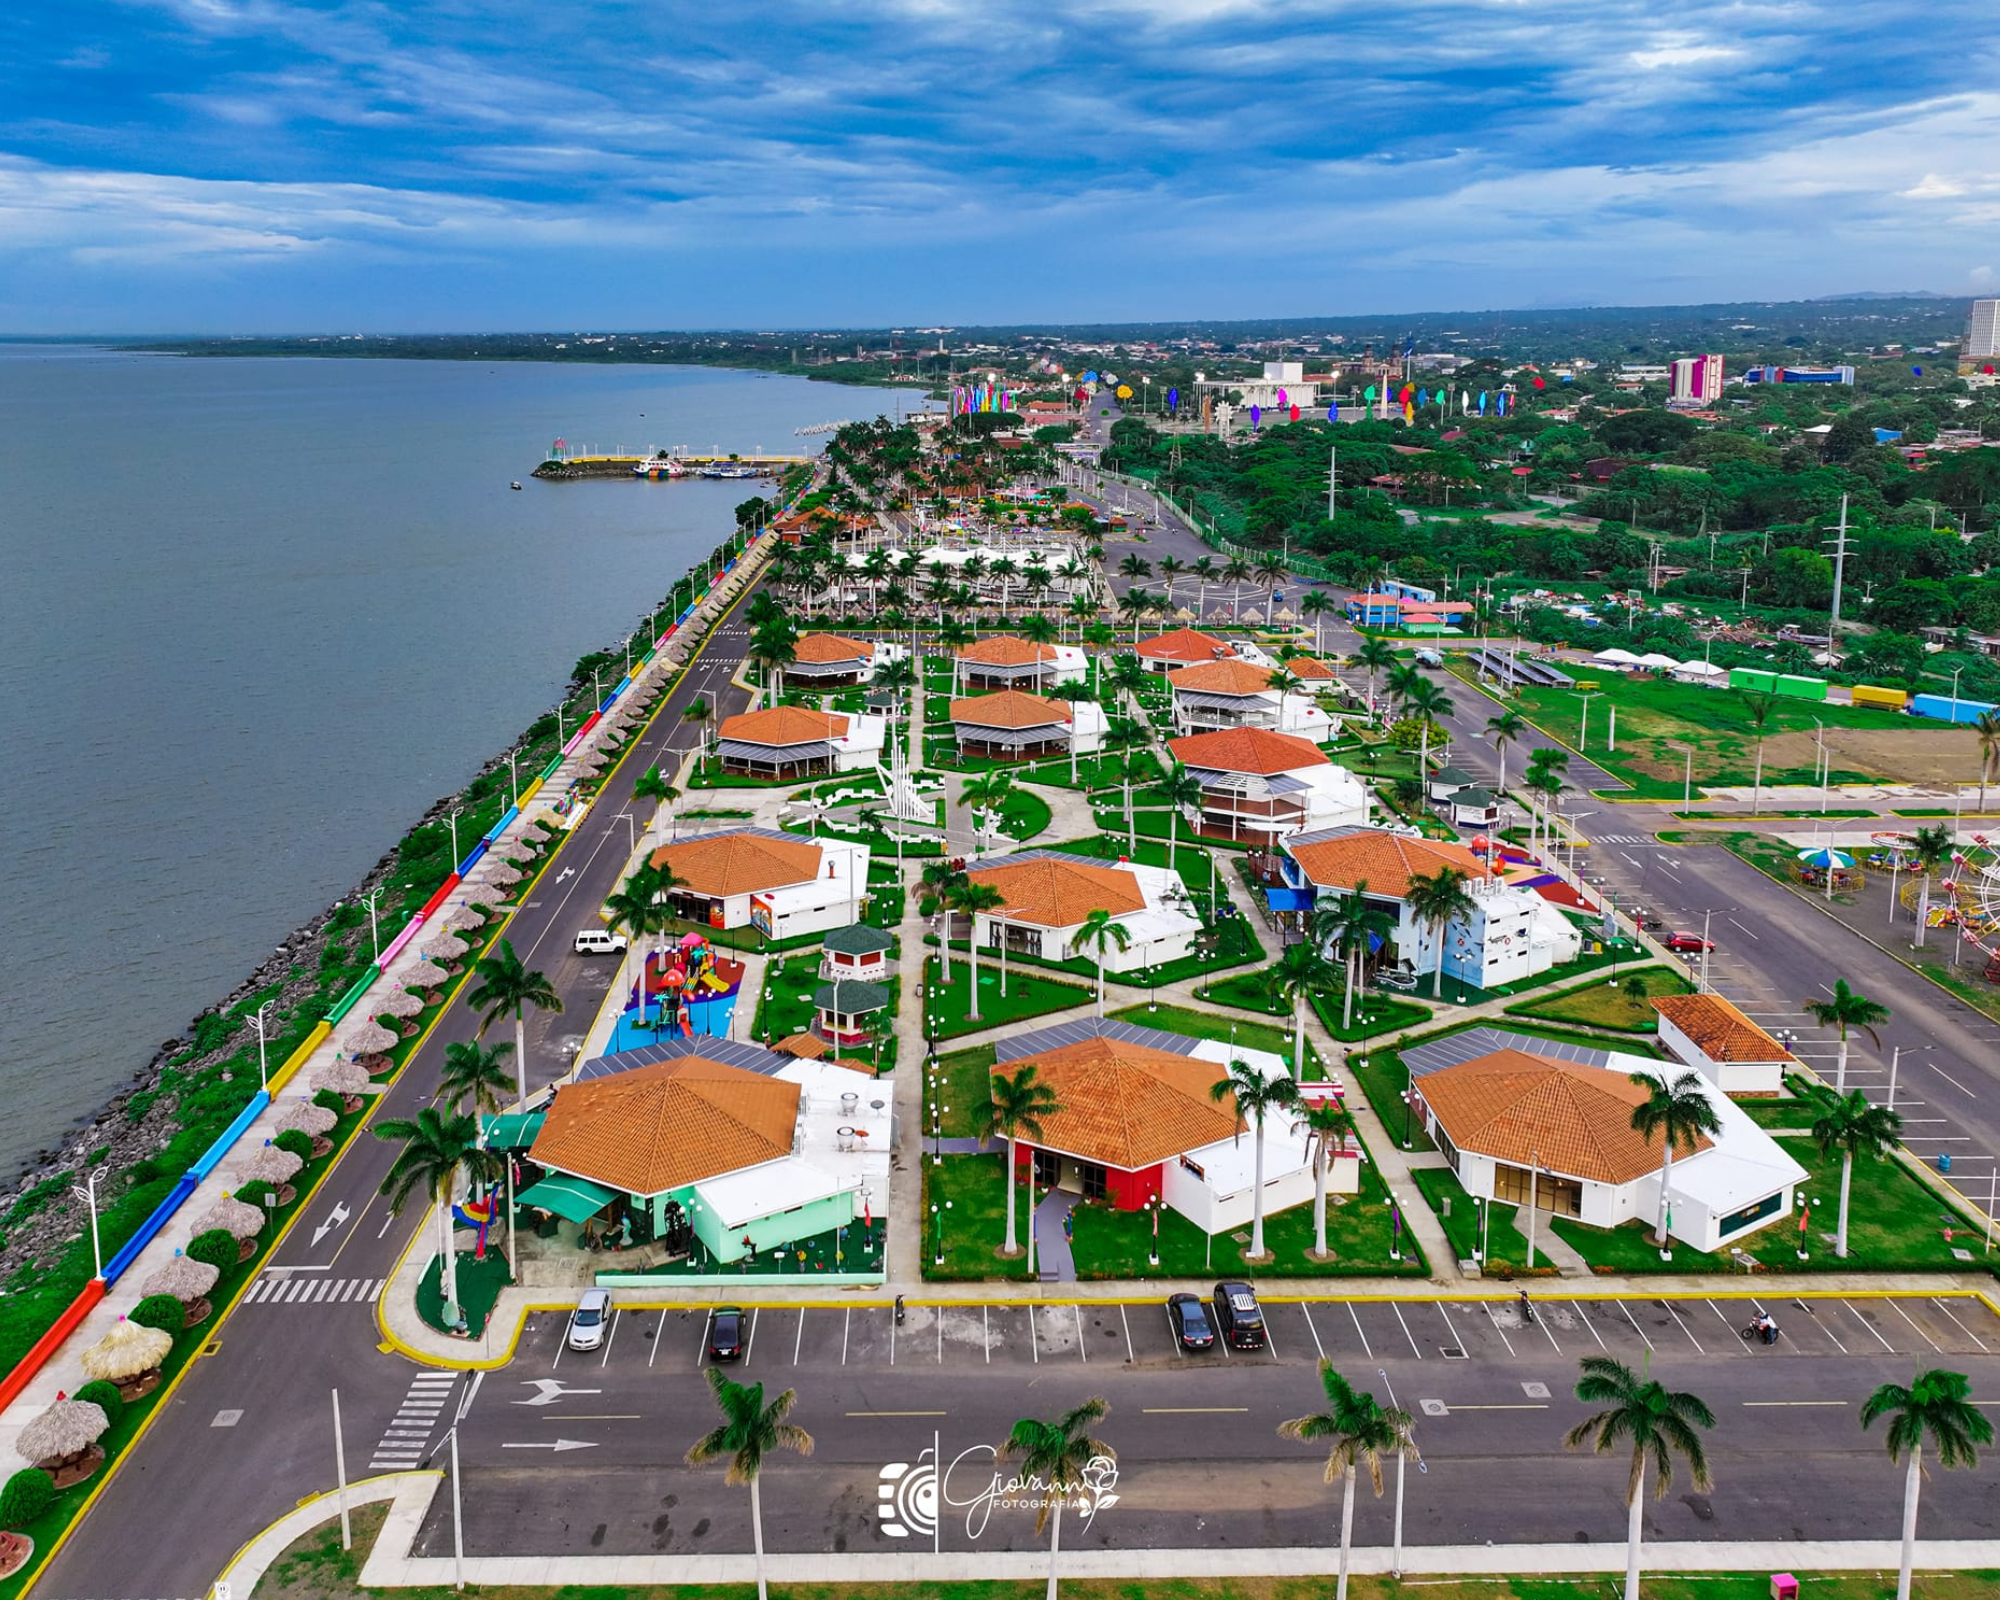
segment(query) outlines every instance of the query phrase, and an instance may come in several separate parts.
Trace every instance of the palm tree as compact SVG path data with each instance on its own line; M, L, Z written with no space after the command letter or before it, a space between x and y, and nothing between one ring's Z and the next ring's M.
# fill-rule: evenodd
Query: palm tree
M1170 869L1177 872L1178 824L1183 807L1192 809L1199 823L1204 796L1204 791L1200 781L1182 763L1176 762L1171 771L1163 777L1158 786L1168 806L1170 830Z
M1816 1085L1809 1093L1810 1108L1816 1113L1809 1130L1823 1158L1830 1159L1837 1150L1843 1157L1835 1252L1840 1259L1847 1257L1848 1223L1852 1170L1857 1155L1869 1161L1888 1155L1896 1145L1903 1118L1890 1107L1873 1105L1860 1090L1841 1096Z
M1340 1478L1343 1484L1340 1548L1336 1600L1346 1600L1357 1469L1365 1463L1376 1498L1383 1494L1382 1456L1399 1454L1412 1461L1418 1456L1411 1437L1412 1417L1400 1408L1382 1408L1370 1392L1357 1390L1323 1357L1318 1370L1329 1409L1284 1421L1277 1430L1281 1437L1301 1442L1331 1442L1324 1477L1329 1484Z
M1394 649L1386 639L1376 634L1368 634L1352 658L1354 664L1368 671L1368 710L1372 718L1375 708L1375 689L1377 673L1394 668L1397 658Z
M673 908L661 898L671 873L643 865L630 876L622 886L606 899L603 908L607 927L625 932L628 938L627 966L633 954L637 953L640 975L638 1000L641 1023L645 1017L645 975L648 956L646 941L649 935L666 931L674 920Z
M1366 879L1358 880L1351 892L1337 899L1322 899L1315 907L1310 928L1315 944L1340 952L1343 958L1343 1030L1351 1028L1353 995L1373 943L1386 940L1394 931L1396 921L1388 912L1366 899Z
M1979 712L1971 726L1976 736L1980 753L1980 787L1979 810L1982 814L1986 808L1987 788L1992 779L1996 764L2000 764L2000 711L1990 710Z
M659 807L667 806L680 797L680 791L673 787L662 775L657 765L652 765L634 782L633 797L635 802L651 800Z
M1760 810L1761 789L1761 773L1765 728L1775 706L1775 695L1766 692L1745 690L1741 696L1751 727L1756 735L1755 770L1753 780L1753 816Z
M1282 553L1273 551L1259 555L1253 564L1257 576L1265 582L1267 589L1266 623L1270 622L1275 608L1276 589L1286 578L1288 571L1286 559Z
M999 581L1001 586L1000 608L1004 616L1008 610L1008 592L1010 580L1019 574L1019 565L1009 558L1002 556L993 561L990 568L991 575Z
M776 706L779 698L782 670L796 659L797 634L790 618L773 621L754 631L750 642L749 657L764 668L765 690L770 706Z
M504 1099L504 1091L512 1084L505 1059L513 1047L505 1043L483 1048L476 1040L447 1043L438 1086L432 1097L434 1103L443 1102L456 1111L471 1101L475 1112L497 1113Z
M724 1421L691 1445L684 1458L689 1466L699 1466L721 1457L728 1457L725 1483L748 1486L750 1493L759 1600L768 1600L765 1567L759 1482L766 1455L784 1448L805 1456L813 1454L814 1440L805 1430L786 1421L796 1402L796 1390L785 1389L767 1407L762 1383L741 1385L725 1377L714 1365L704 1368L709 1385Z
M1692 1393L1668 1391L1658 1380L1641 1381L1623 1364L1605 1355L1583 1356L1576 1392L1578 1400L1607 1407L1576 1425L1564 1437L1565 1448L1578 1449L1588 1444L1600 1454L1628 1441L1632 1452L1626 1492L1628 1511L1628 1550L1624 1600L1639 1600L1639 1553L1642 1534L1645 1478L1649 1461L1658 1468L1655 1498L1663 1498L1671 1484L1676 1456L1686 1459L1694 1489L1704 1492L1713 1486L1699 1429L1713 1428L1716 1419L1705 1403Z
M998 1460L1020 1459L1019 1477L1048 1487L1041 1497L1034 1531L1040 1535L1045 1525L1052 1526L1047 1600L1056 1600L1062 1507L1090 1482L1089 1474L1095 1461L1116 1462L1116 1451L1086 1431L1103 1420L1111 1408L1105 1399L1092 1397L1050 1423L1031 1418L1018 1420L995 1455Z
M1451 922L1468 918L1474 909L1474 903L1466 887L1468 876L1463 870L1442 865L1434 875L1411 877L1404 904L1416 926L1432 928L1437 940L1437 958L1434 973L1433 998L1440 999L1448 927Z
M914 662L907 656L899 656L892 660L886 660L873 668L870 681L875 688L893 693L900 704L906 701L909 693L917 685L917 671Z
M1632 1083L1646 1090L1648 1098L1633 1109L1629 1126L1644 1139L1661 1138L1663 1146L1659 1218L1655 1232L1656 1246L1667 1248L1671 1208L1670 1193L1671 1169L1677 1145L1692 1150L1701 1135L1719 1132L1720 1120L1699 1073L1689 1070L1669 1079L1664 1068L1657 1075L1638 1070L1627 1075Z
M1500 760L1498 792L1504 795L1506 788L1506 745L1520 738L1530 727L1525 718L1512 709L1504 709L1501 713L1487 720L1485 727L1494 744Z
M1175 582L1179 575L1188 570L1186 564L1178 558L1170 555L1162 558L1158 564L1158 573L1166 582L1166 595L1170 605L1172 601Z
M1241 587L1252 574L1253 568L1241 556L1230 556L1219 572L1220 580L1232 585L1231 621L1240 620Z
M942 913L941 936L940 941L942 966L941 981L948 985L951 981L950 918L953 896L968 881L964 870L953 868L948 860L933 860L923 867L920 882L923 894L919 902L920 914L927 916Z
M1297 1083L1288 1076L1267 1077L1243 1060L1230 1061L1226 1075L1212 1083L1209 1097L1218 1102L1233 1096L1237 1117L1250 1119L1255 1128L1252 1243L1248 1258L1260 1261L1265 1259L1263 1236L1264 1200L1264 1140L1266 1120L1270 1113L1293 1109L1300 1103Z
M1453 700L1443 689L1427 680L1421 678L1406 690L1403 696L1402 712L1405 716L1418 719L1420 728L1420 745L1418 775L1428 790L1428 742L1432 729L1442 717L1452 714Z
M1317 590L1308 590L1300 599L1300 610L1303 615L1312 619L1314 626L1315 655L1324 651L1323 619L1325 614L1338 609L1337 602L1329 595Z
M1924 942L1928 921L1931 880L1937 868L1954 854L1954 832L1941 824L1919 826L1911 836L1910 850L1913 860L1913 869L1922 873L1916 918L1917 924L1916 942L1920 947Z
M1292 1076L1296 1083L1303 1076L1304 1012L1310 996L1328 986L1332 978L1332 968L1311 940L1286 946L1279 961L1265 971L1265 988L1272 998L1289 1003L1292 1015L1294 1052Z
M1095 949L1098 974L1096 1013L1101 1020L1104 1013L1106 955L1110 947L1123 951L1129 947L1130 936L1123 924L1115 920L1108 910L1099 908L1091 911L1081 925L1074 944L1080 950Z
M958 804L969 808L987 811L990 821L997 825L1001 809L1007 797L1013 790L1013 776L1005 770L995 770L969 779L963 784ZM978 836L975 832L975 857L979 852Z
M968 878L954 889L950 898L950 908L968 915L969 921L969 948L970 988L968 1000L968 1020L979 1020L979 971L980 919L1005 904L1005 894L993 885L974 882Z
M1132 803L1132 781L1133 759L1136 753L1150 747L1151 737L1137 720L1127 717L1113 718L1101 742L1102 748L1119 756L1124 810L1128 828L1128 850L1136 855L1136 821Z
M399 1215L411 1194L420 1187L438 1209L441 1261L441 1287L444 1319L454 1327L463 1321L457 1302L455 1252L451 1211L461 1170L475 1182L490 1178L497 1169L497 1157L480 1147L477 1118L464 1112L441 1113L435 1106L425 1106L411 1119L389 1119L374 1126L376 1137L401 1144L377 1192L388 1197L392 1214Z
M1060 636L1057 622L1046 614L1038 611L1030 613L1021 620L1018 630L1024 639L1037 644L1050 644Z
M1357 1133L1357 1125L1353 1116L1338 1100L1325 1099L1308 1106L1294 1124L1294 1132L1304 1132L1308 1139L1308 1151L1315 1177L1314 1216L1315 1241L1313 1251L1315 1259L1326 1260L1330 1254L1326 1242L1326 1207L1327 1175L1332 1160L1346 1152L1348 1139Z
M1044 1136L1043 1118L1055 1115L1063 1108L1054 1089L1039 1079L1037 1066L1030 1062L1011 1075L997 1070L989 1077L989 1097L980 1111L982 1138L1004 1137L1006 1141L1007 1199L1004 1253L1010 1257L1019 1253L1015 1218L1016 1164L1016 1140L1023 1135L1038 1144Z
M707 700L699 696L689 701L683 710L682 717L685 722L693 726L699 738L702 749L706 751L707 738L706 725L711 716L711 706Z
M526 968L507 939L502 939L497 952L480 959L473 969L479 984L466 996L469 1006L483 1012L479 1032L481 1036L501 1017L511 1014L514 1021L514 1040L519 1109L525 1109L527 1094L525 1054L525 1014L528 1008L560 1015L565 1010L562 999L544 973Z
M1839 1049L1834 1090L1839 1096L1846 1093L1845 1079L1848 1061L1850 1026L1866 1031L1879 1050L1880 1042L1877 1025L1887 1021L1891 1014L1886 1007L1851 990L1844 978L1836 980L1830 999L1803 1001L1803 1008L1819 1026L1838 1028Z
M1152 563L1135 553L1129 553L1121 559L1118 568L1119 574L1129 580L1136 580L1150 576L1152 572Z
M1977 1466L1976 1446L1990 1443L1994 1432L1990 1421L1970 1398L1970 1381L1964 1374L1938 1369L1917 1372L1910 1387L1890 1383L1877 1388L1864 1403L1859 1417L1865 1430L1879 1418L1890 1418L1885 1442L1891 1461L1900 1463L1907 1454L1897 1600L1910 1600L1923 1445L1927 1438L1936 1446L1939 1461L1946 1470Z

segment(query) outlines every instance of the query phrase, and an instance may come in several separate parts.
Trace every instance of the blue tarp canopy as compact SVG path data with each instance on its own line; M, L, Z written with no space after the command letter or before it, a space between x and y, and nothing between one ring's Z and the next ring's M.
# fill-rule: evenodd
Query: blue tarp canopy
M1314 904L1316 892L1311 889L1267 888L1265 892L1269 909L1275 912L1311 910Z

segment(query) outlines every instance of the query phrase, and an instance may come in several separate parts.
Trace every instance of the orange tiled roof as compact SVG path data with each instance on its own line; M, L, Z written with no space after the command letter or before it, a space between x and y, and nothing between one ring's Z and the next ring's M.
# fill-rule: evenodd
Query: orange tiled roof
M1210 1087L1227 1074L1217 1063L1100 1036L995 1066L995 1071L1015 1072L1032 1063L1040 1079L1055 1091L1061 1110L1043 1116L1041 1145L1126 1171L1140 1169L1236 1135L1240 1125L1233 1094L1218 1102L1210 1098Z
M982 727L1016 729L1069 722L1072 714L1064 703L1016 690L1002 690L993 693L954 700L949 708L952 721Z
M1178 628L1143 641L1137 646L1136 653L1143 660L1177 661L1190 663L1214 661L1219 656L1233 655L1233 647L1221 639L1192 629Z
M851 720L846 716L795 706L782 705L725 718L719 729L719 737L741 742L777 747L829 740L847 733Z
M1303 682L1318 682L1333 681L1338 677L1333 667L1314 657L1300 655L1281 664Z
M1537 1160L1543 1169L1569 1177L1619 1185L1659 1170L1663 1148L1631 1128L1632 1111L1647 1098L1647 1091L1621 1072L1569 1063L1512 1049L1504 1049L1423 1076L1418 1090L1456 1146L1525 1168ZM1678 1157L1712 1147L1712 1141L1700 1134L1690 1149L1675 1151Z
M769 1049L775 1053L806 1059L821 1059L829 1053L831 1046L816 1035L809 1033L797 1033L770 1044Z
M1234 659L1210 662L1181 669L1168 674L1168 682L1175 689L1234 695L1248 695L1261 692L1268 687L1271 674L1268 669Z
M1712 1061L1766 1062L1791 1060L1790 1052L1728 1000L1716 994L1686 994L1655 998L1650 1002L1654 1009L1670 1021Z
M529 1154L535 1162L633 1194L652 1195L791 1154L800 1091L798 1085L698 1056L689 1056L560 1087Z
M1487 876L1483 861L1463 846L1402 836L1371 829L1334 839L1303 843L1291 842L1286 848L1314 884L1323 888L1351 889L1365 880L1369 894L1402 899L1414 877L1433 877L1441 867L1450 866L1477 878Z
M1033 860L973 868L967 873L971 882L997 888L1003 896L1003 908L1012 919L1052 928L1068 928L1082 923L1092 911L1102 909L1116 916L1144 909L1145 901L1134 874L1124 868L1043 856Z
M694 838L660 847L650 858L653 865L669 867L682 887L720 899L739 894L761 892L818 878L823 850L809 840L771 838L740 831Z
M1057 660L1057 652L1053 645L1036 643L1013 635L995 635L958 648L956 654L959 660L976 665L1019 666Z
M813 663L863 662L872 658L874 647L871 643L830 633L816 632L801 635L794 644L795 661Z
M1268 775L1332 763L1318 747L1307 739L1266 729L1245 727L1219 730L1170 740L1168 749L1184 766L1237 773Z

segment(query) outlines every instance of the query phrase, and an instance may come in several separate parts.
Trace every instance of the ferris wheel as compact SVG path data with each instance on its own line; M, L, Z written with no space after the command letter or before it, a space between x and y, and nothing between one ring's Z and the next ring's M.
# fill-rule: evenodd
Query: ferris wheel
M1953 850L1938 886L1941 903L1933 907L1930 919L1934 924L1952 927L1962 941L1978 949L1987 961L1986 976L2000 982L2000 853L1986 834L1975 834L1968 843Z

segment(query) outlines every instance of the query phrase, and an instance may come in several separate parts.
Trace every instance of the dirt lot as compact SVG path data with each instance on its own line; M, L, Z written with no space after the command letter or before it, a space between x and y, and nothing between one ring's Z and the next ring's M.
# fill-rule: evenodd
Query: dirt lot
M1825 737L1834 769L1865 772L1891 782L1921 784L1977 783L1980 761L1977 740L1967 729L1919 725L1906 730L1828 727ZM1815 759L1815 740L1811 734L1792 732L1768 739L1765 748L1766 767L1810 767Z

